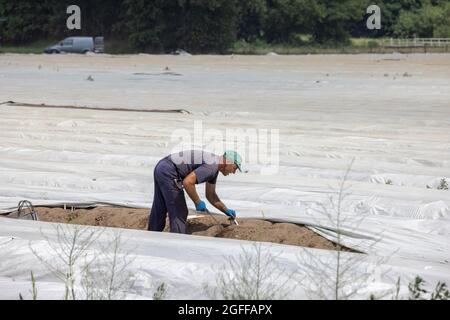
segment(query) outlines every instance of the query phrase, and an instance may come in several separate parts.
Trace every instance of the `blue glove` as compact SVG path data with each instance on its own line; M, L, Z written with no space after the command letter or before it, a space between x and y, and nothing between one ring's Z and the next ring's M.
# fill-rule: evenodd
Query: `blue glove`
M205 212L206 210L206 205L204 201L200 201L197 205L196 203L196 210L201 212Z
M225 212L226 215L232 218L235 218L236 217L236 213L235 210L230 209L226 209L228 210Z

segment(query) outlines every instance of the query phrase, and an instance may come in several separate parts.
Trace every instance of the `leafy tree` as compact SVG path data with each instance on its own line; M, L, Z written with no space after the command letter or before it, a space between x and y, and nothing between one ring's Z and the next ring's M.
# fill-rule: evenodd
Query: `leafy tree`
M382 14L382 30L384 35L394 35L394 27L397 22L400 15L402 11L411 11L416 9L421 6L421 0L382 0L379 4Z
M227 51L237 39L253 42L262 40L271 43L303 44L304 35L308 36L310 42L322 44L346 44L351 36L450 37L450 2L446 0L380 0L375 3L381 7L382 21L382 29L377 31L367 29L366 24L367 17L366 10L371 0L248 0L244 1L232 0L107 0L101 1L79 0L42 0L38 2L30 0L0 0L0 17L7 17L6 21L0 23L0 35L2 43L23 44L32 41L78 35L94 36L103 35L108 39L115 38L125 40L135 49L148 52L168 52L178 49L182 49L196 53L222 53ZM77 4L81 9L82 30L70 30L66 29L67 7L72 4Z
M195 52L223 52L230 47L236 38L237 28L238 9L237 0L155 0L151 1L137 0L125 0L124 4L126 9L125 19L130 41L132 45L141 50L156 52L180 49Z
M46 16L48 13L48 6L46 6L47 1L38 2L27 0L14 1L0 0L0 16L8 19L0 25L1 29L2 37L4 41L16 44L42 38L46 36L43 26L46 22Z
M237 37L248 42L252 42L263 36L264 32L263 27L267 12L267 7L266 0L249 0L245 1L241 1L239 4L239 13L238 28Z
M8 42L18 44L49 38L59 38L64 36L85 35L103 35L107 37L115 34L110 26L114 25L120 14L121 5L124 0L106 0L101 2L84 0L73 1L67 0L43 0L39 1L23 0L13 1L9 0L0 0L0 15L8 19L0 25L3 39ZM66 13L67 7L72 4L77 4L81 10L81 18L82 26L81 30L68 30L66 26L66 21L69 15Z
M324 15L325 7L312 0L267 0L268 5L266 18L264 24L264 29L265 37L268 42L293 43L296 34L307 33L313 32L315 24L320 17Z
M418 7L413 7L410 11L402 10L397 22L394 27L394 35L402 37L410 37L414 36L421 37L450 37L450 3L446 1L437 1L423 0L422 6Z
M132 46L140 50L162 50L161 39L160 40L162 28L160 19L162 13L161 9L156 5L160 2L153 0L150 1L146 0L125 0L124 7L126 11L125 16L125 22L124 24L127 29L128 39Z
M193 52L216 52L220 53L226 51L236 39L238 23L238 0L185 0L183 5L184 23L181 27L182 33L181 42L186 49Z
M329 2L329 1L324 0L317 1L321 8L319 17L316 22L313 32L313 37L316 42L321 43L348 43L350 37L349 26L352 23L356 21L361 21L361 18L364 17L367 7L364 6L365 2L361 0L346 0Z

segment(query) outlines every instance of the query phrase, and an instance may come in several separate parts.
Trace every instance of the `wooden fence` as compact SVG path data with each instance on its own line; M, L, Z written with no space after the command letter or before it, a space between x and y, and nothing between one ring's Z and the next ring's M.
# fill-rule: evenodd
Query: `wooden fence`
M397 39L391 38L384 41L384 47L391 48L412 48L419 47L417 48L430 47L446 47L446 48L450 47L450 38L417 38Z

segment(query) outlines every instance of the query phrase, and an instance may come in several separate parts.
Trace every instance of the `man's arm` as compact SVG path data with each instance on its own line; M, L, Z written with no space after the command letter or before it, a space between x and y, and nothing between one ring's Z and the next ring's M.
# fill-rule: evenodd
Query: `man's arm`
M215 190L216 186L217 185L206 182L205 187L205 191L207 200L216 208L226 214L227 208L225 205L219 198Z
M201 200L196 191L195 185L197 181L197 178L195 172L191 172L190 174L186 176L183 180L183 185L189 197L191 198L195 205L199 204Z

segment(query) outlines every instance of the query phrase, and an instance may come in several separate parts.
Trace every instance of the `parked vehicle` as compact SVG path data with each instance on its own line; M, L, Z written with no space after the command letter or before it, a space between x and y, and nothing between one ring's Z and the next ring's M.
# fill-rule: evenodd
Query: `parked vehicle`
M85 53L89 52L102 53L104 52L104 37L69 37L58 43L49 47L44 50L45 53L59 53L63 52L72 53Z

